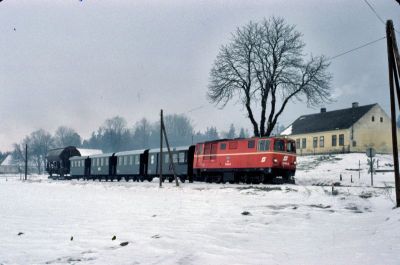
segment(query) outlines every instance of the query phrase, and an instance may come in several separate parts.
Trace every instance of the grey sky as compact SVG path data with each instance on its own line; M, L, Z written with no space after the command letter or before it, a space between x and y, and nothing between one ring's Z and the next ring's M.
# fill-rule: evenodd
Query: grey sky
M363 0L321 1L151 1L93 0L5 0L0 3L0 151L10 150L13 142L18 142L26 135L38 128L44 128L52 133L60 125L72 126L85 138L107 118L117 115L125 116L130 126L143 117L156 120L162 107L166 113L187 113L198 130L213 125L226 130L230 124L251 128L244 111L239 105L231 104L222 111L207 102L206 95L209 71L221 45L227 43L236 27L274 15L284 17L288 23L297 25L297 29L304 34L307 52L332 56L385 35L385 27L374 15ZM332 87L336 101L327 106L328 110L349 106L354 101L359 101L361 105L377 102L388 111L388 93L386 41L382 41L332 61L330 71L333 75ZM400 30L400 6L394 1L369 0L383 19L393 19L395 27ZM287 125L300 115L317 111L298 103L288 107L280 122ZM189 109L204 107L188 113Z

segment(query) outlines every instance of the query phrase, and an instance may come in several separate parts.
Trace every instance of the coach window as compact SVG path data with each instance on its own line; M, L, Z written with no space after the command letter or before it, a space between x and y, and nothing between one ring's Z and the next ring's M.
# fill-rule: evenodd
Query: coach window
M127 163L128 161L128 157L126 156L123 157L124 162L124 166L125 166L129 163Z
M154 164L154 155L151 155L150 159L150 163L153 164Z
M133 156L135 157L135 165L139 165L140 163L140 156L138 155Z
M275 140L274 145L274 151L284 151L284 141L282 140Z
M220 145L220 149L223 150L227 149L226 148L226 143L221 143Z
M249 140L248 143L248 148L251 149L255 147L255 140Z
M344 146L344 134L340 134L339 137L339 146Z
M172 158L173 159L173 163L177 163L178 161L178 154L177 153L173 153Z
M122 164L122 157L118 157L118 165L121 166Z
M133 165L134 156L129 156L129 165Z
M109 158L105 158L105 165L108 166L109 164Z
M324 136L320 136L320 144L319 142L320 147L324 147Z
M318 146L318 137L313 137L313 148L317 148Z
M183 152L179 152L178 161L180 163L185 163L185 153Z
M169 164L169 153L165 153L164 156L164 160L165 164Z

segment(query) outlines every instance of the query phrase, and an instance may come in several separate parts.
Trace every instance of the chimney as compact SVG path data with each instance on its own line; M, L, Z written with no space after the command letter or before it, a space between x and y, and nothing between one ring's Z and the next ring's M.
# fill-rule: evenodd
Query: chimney
M326 108L321 108L320 112L323 113L327 112L326 111Z
M357 102L353 102L352 104L352 108L356 108L359 107L359 103Z

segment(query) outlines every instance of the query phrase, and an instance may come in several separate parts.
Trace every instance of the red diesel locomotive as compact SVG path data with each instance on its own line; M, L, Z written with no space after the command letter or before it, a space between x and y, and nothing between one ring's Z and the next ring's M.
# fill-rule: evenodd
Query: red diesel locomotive
M294 178L296 167L296 157L295 140L284 138L260 138L256 137L247 139L217 140L196 144L194 156L193 167L194 180L201 181L221 183L227 182L234 183L242 182L247 183L258 183L285 182L294 183Z

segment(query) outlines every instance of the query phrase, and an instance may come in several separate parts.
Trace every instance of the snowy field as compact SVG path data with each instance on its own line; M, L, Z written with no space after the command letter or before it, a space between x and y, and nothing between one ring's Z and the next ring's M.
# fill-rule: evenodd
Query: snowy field
M0 264L319 264L400 264L400 209L394 209L394 184L393 173L377 173L374 177L375 187L370 187L370 176L367 171L366 157L363 153L346 155L298 157L299 169L296 174L296 185L225 185L198 183L190 184L186 183L177 188L171 183L164 183L164 187L160 189L156 181L139 183L113 182L51 181L41 177L34 177L22 183L18 177L0 177ZM380 169L390 169L392 161L390 156L378 156ZM332 195L331 183L339 181L340 173L343 179L340 186L336 187ZM361 165L360 179L357 170L360 159Z

